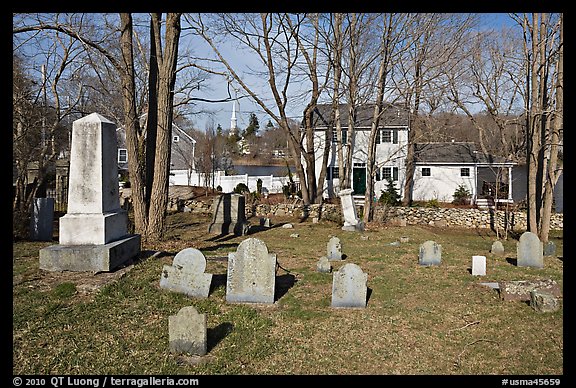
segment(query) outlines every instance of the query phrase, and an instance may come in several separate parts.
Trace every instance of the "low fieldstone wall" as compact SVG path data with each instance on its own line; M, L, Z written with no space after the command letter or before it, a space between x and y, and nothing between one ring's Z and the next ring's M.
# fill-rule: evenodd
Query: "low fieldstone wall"
M411 225L426 225L442 227L487 228L493 229L497 226L502 229L507 222L510 230L527 230L526 212L522 211L509 212L507 216L504 210L495 211L490 210L455 208L398 207L389 207L377 205L374 214L374 221L398 226ZM246 217L254 216L263 217L285 216L299 218L303 216L303 207L300 203L258 204L253 206L246 203ZM326 204L321 205L315 204L308 206L308 217L340 223L342 219L341 208L338 204ZM192 200L178 200L170 202L168 210L190 212L208 215L212 215L211 202ZM551 218L551 230L563 230L563 213L554 213Z

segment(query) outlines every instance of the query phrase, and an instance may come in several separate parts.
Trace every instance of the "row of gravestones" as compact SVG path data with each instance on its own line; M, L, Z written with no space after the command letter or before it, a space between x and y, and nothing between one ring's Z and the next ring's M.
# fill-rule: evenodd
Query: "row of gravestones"
M228 261L226 291L226 302L231 303L274 303L275 275L277 262L275 254L270 254L265 243L259 239L249 238L240 243L236 252L229 253ZM176 254L172 266L164 265L160 281L161 288L195 297L208 298L213 274L206 274L206 257L196 248L187 248ZM183 352L202 355L206 354L206 316L198 313L193 307L189 306L181 309L179 313L169 318L170 350L177 353ZM367 290L367 274L363 272L359 266L353 263L347 263L333 274L332 299L331 307L342 308L366 308ZM541 268L543 264L543 253L542 244L534 233L526 232L521 237L517 247L518 265ZM327 255L320 259L317 265L318 272L331 272L330 261L338 261L343 259L341 242L338 237L332 236L327 244ZM419 257L419 265L441 265L441 246L433 241L427 241L420 246ZM486 256L472 256L472 275L486 275ZM503 254L504 250L500 241L496 241L492 246L491 252L495 254Z

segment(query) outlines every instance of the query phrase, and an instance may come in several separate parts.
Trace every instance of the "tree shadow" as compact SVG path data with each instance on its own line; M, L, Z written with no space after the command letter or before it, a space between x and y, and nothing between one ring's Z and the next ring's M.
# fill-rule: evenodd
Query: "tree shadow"
M203 248L202 247L202 251L215 251L220 249L229 248L234 248L238 247L239 243L229 243L225 244L219 244L214 246Z
M296 282L295 276L291 274L283 274L285 275L276 276L275 281L275 295L274 300L277 301L288 292L288 290L294 286Z
M223 322L215 327L207 329L207 352L209 352L219 343L234 330L234 326L231 322Z

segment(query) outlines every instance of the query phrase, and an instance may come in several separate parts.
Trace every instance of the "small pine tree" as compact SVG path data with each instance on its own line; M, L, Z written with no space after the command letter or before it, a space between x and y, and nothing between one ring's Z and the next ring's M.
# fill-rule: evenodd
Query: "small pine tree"
M460 184L453 194L453 204L460 205L465 205L470 203L471 194L469 190L462 184Z
M379 199L379 203L386 205L393 206L400 204L401 199L399 194L395 186L393 180L387 179L388 183L387 184L386 191L381 191L381 195Z

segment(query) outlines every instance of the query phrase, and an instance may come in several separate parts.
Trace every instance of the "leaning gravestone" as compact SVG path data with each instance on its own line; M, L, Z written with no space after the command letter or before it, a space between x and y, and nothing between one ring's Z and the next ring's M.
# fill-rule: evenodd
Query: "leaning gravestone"
M245 213L245 197L240 194L225 193L214 198L212 207L213 209L213 218L211 224L209 225L208 232L212 234L225 235L233 233L238 236L246 235L248 230L248 226Z
M180 309L177 315L169 316L169 349L171 353L180 354L182 353L202 356L207 353L207 326L205 314L199 314L193 306L188 306Z
M501 256L504 254L504 247L501 241L498 240L493 242L490 252L496 255Z
M54 198L35 198L33 203L32 216L30 220L30 236L31 240L42 241L51 241L53 236L54 205Z
M332 236L329 240L327 244L327 256L328 260L333 261L338 260L342 260L341 243L339 238L335 236Z
M532 308L536 311L541 312L553 312L558 311L560 307L558 298L551 293L543 290L535 289L530 292L530 304Z
M261 303L272 304L274 301L275 285L276 255L268 253L268 248L264 242L255 238L248 238L240 243L236 252L229 253L228 260L226 295L226 301L229 303Z
M68 213L59 219L59 245L54 245L40 250L40 268L52 271L89 271L94 272L111 271L140 253L140 235L127 233L127 212L120 207L117 155L116 125L95 112L83 118L73 122L70 161L68 200Z
M160 281L160 287L172 291L185 294L189 296L204 298L208 297L213 274L204 273L206 266L206 259L202 252L194 248L187 248L182 250L175 256L172 266L164 265Z
M353 263L348 263L333 274L332 298L331 307L343 307L352 308L359 307L363 308L366 307L367 287L367 274L363 272L359 266Z
M472 275L477 276L485 276L486 274L486 257L484 256L483 256L476 255L472 256Z
M420 246L419 255L419 264L424 266L437 265L441 265L441 246L433 241L427 241Z
M543 254L543 245L536 234L529 232L524 232L521 236L517 245L517 267L525 267L542 268L544 267Z
M352 231L364 231L364 223L357 218L356 208L353 199L352 195L353 191L352 189L345 189L339 191L338 195L341 200L342 211L344 220L344 224L341 230Z

